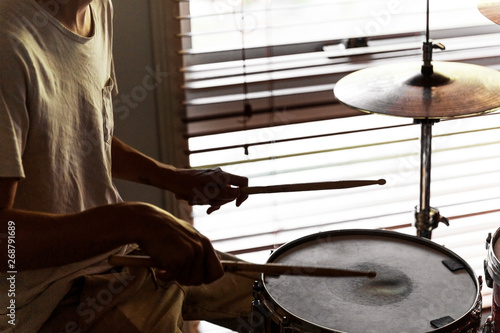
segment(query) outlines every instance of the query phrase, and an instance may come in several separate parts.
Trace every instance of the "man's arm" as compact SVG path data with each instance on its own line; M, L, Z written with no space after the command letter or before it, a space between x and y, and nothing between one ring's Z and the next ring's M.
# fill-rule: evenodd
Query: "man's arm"
M237 207L246 200L247 196L242 196L237 187L241 187L248 186L248 178L227 173L219 169L198 170L186 169L179 169L169 165L161 163L143 154L114 137L112 143L112 169L113 177L154 186L174 193L178 199L186 200L190 204L211 205L207 212L210 213L218 209L224 204L236 200Z
M138 203L124 203L97 207L77 214L59 215L24 211L12 209L18 180L10 178L0 178L0 234L4 235L8 234L8 221L13 221L15 226L15 265L17 270L30 270L63 265L79 261L99 255L125 244L138 243L157 262L159 267L164 268L172 274L172 278L186 284L197 284L210 282L222 275L222 269L215 253L208 239L198 233L187 223L178 220L166 212L151 205ZM6 237L1 237L0 244L1 270L7 271L8 256Z
M135 241L126 233L131 227L125 227L114 229L119 232L112 232L116 219L110 218L112 208L101 210L100 214L97 214L98 210L68 216L31 212L13 209L13 205L18 181L12 178L0 178L0 218L2 231L0 230L2 246L1 255L3 259L2 264L7 263L7 240L4 235L8 234L7 226L12 220L14 228L10 228L15 234L14 242L16 259L15 265L18 270L43 268L53 266L58 266L86 259L99 254L104 253L120 246ZM108 223L103 223L108 218Z
M175 173L175 168L171 166L163 164L147 156L126 144L117 138L113 136L112 145L112 173L113 177L117 178L154 186L162 188L162 180L159 175L161 169L162 176L169 178L174 177Z

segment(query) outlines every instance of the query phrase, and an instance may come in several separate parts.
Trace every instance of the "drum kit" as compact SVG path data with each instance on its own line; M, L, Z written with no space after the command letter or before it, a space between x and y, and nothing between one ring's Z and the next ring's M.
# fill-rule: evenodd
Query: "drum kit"
M260 279L255 282L250 325L255 333L302 333L307 332L336 333L401 333L405 332L500 333L500 228L487 238L487 254L484 263L484 272L487 285L493 289L491 314L482 322L482 277L478 278L470 266L455 253L431 241L432 232L440 222L448 224L448 220L430 205L432 126L442 120L472 116L494 111L500 108L500 73L494 70L471 64L432 61L433 49L443 49L444 46L429 39L429 0L427 0L427 24L426 39L423 43L423 62L394 64L368 68L350 74L338 81L334 90L336 98L343 104L364 112L411 118L421 126L420 150L420 201L415 211L416 237L388 230L338 230L309 235L285 244L275 250L264 265L235 262L222 262L225 271L257 271L262 273ZM331 189L377 184L384 185L384 180L353 183L334 182L327 184L273 186L269 188L242 188L245 194ZM478 4L479 11L496 24L500 24L500 0L484 1ZM115 256L109 261L116 265L153 266L151 259ZM345 267L336 270L330 267Z
M433 231L441 221L447 225L449 221L430 205L432 126L442 120L482 114L500 109L500 72L472 64L444 62L434 62L432 58L433 50L445 47L429 39L429 0L427 0L427 30L422 49L423 57L422 62L385 65L363 69L348 75L337 82L333 92L340 102L352 108L369 113L411 118L421 126L420 151L420 201L415 210L416 237L383 230L339 230L307 236L283 245L272 254L268 262L275 264L310 264L312 257L319 266L338 266L364 270L374 270L377 276L373 279L357 277L335 279L322 277L263 275L254 287L253 322L256 332L347 332L352 333L385 332L413 332L500 333L500 229L487 239L488 250L484 272L487 285L493 289L492 314L482 323L482 277L477 278L470 266L454 253L430 240ZM484 1L478 4L479 11L492 21L500 25L500 0Z

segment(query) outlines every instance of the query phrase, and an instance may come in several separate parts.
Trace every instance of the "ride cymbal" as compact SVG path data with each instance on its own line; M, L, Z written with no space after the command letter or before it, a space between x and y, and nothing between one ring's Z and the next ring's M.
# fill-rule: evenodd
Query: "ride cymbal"
M421 62L383 65L367 68L350 74L339 80L334 89L335 96L341 103L364 112L375 113L419 119L442 119L469 116L493 111L500 108L500 72L481 66L463 63L443 62L433 62L434 73L430 76L424 76L421 72Z
M500 24L500 1L496 1L480 0L478 3L478 8L481 13L482 14L487 18L493 22L497 24Z

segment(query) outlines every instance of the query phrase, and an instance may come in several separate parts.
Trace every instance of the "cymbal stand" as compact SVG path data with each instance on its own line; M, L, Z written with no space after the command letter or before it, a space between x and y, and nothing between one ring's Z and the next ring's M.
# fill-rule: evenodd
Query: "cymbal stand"
M421 124L421 133L420 142L421 146L420 159L420 205L415 208L415 216L416 220L415 225L417 229L417 236L418 236L430 239L433 229L437 228L439 222L442 222L449 226L448 220L440 215L437 209L430 207L430 187L431 177L432 129L433 124L440 121L437 119L415 119L413 122Z
M427 118L423 119L414 119L414 123L421 123L421 146L420 161L421 165L420 170L420 204L415 210L415 226L417 229L417 236L431 239L432 230L438 227L439 221L449 225L448 220L440 215L437 209L430 207L430 195L432 140L432 126L440 119L432 119ZM429 30L429 0L427 0L426 40L423 44L423 64L421 68L422 82L415 82L416 85L422 85L424 94L430 94L433 86L439 85L445 83L448 79L434 73L432 62L432 51L436 48L443 50L445 46L439 43L435 44L430 39Z

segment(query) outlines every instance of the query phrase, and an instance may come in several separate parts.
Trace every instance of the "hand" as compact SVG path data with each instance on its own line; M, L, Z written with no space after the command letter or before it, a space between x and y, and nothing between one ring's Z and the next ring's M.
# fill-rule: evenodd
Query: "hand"
M133 215L140 221L139 245L158 265L157 277L166 280L174 280L184 285L196 285L213 282L224 274L218 257L209 240L197 231L188 223L178 219L167 212L151 205L145 204L130 204Z
M177 184L173 190L178 199L185 200L191 205L211 205L206 212L209 214L217 210L223 205L236 199L236 206L239 207L248 197L248 195L242 195L239 189L232 186L244 187L248 186L248 178L231 174L223 171L219 168L199 170L193 169L177 169L175 179Z

